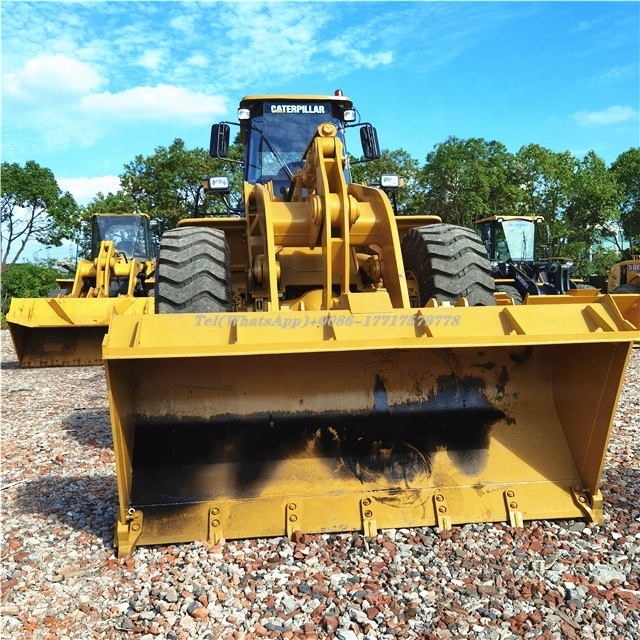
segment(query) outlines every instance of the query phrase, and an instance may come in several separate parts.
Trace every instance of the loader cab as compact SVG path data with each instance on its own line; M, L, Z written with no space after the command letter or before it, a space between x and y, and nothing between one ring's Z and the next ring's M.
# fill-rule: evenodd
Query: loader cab
M478 231L487 251L488 256L491 261L500 264L509 262L520 263L533 263L536 258L536 248L539 243L539 226L544 218L538 217L495 216L477 221Z
M128 259L137 259L145 261L152 260L154 253L149 217L144 215L114 214L110 215L99 214L92 216L92 234L91 259L94 260L98 255L101 241L113 241L115 250L123 255Z
M266 96L246 97L241 102L237 113L241 129L240 138L245 145L244 180L251 184L272 182L274 193L278 195L290 186L293 175L304 166L305 153L320 124L327 122L334 124L338 130L337 137L344 143L346 125L355 120L356 113L350 100L343 95L335 96ZM210 154L214 157L225 157L229 138L229 124L223 123L212 127ZM363 125L361 136L365 157L379 157L379 151L375 129L369 125ZM345 155L344 171L346 181L351 182L346 146L343 146Z

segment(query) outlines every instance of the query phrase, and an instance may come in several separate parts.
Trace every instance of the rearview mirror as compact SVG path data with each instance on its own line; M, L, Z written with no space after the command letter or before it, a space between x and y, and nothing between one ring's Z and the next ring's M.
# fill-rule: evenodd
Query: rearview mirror
M230 135L230 128L228 124L223 123L213 125L211 131L210 148L209 152L211 157L218 158L226 158L228 154Z
M363 154L367 159L372 160L378 159L381 156L376 129L372 125L367 123L360 128L360 135L362 144Z

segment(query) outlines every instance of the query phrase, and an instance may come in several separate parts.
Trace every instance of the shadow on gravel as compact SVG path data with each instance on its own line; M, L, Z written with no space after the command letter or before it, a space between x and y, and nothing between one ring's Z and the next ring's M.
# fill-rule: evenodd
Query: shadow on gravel
M68 414L62 420L62 428L80 444L94 447L105 448L112 448L112 438L109 411L107 408L103 409L85 409L79 408Z
M102 538L105 545L110 548L113 542L113 532L116 515L117 493L115 476L71 477L65 478L48 476L15 487L15 496L14 505L17 511L24 514L40 515L48 518L52 517L59 522L80 531Z

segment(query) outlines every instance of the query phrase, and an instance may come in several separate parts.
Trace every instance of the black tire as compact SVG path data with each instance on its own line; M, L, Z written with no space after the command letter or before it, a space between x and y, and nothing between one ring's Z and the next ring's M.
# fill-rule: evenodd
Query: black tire
M230 255L224 232L216 229L200 227L181 227L163 233L158 256L155 287L155 313L205 313L226 312L232 310L232 301Z
M470 306L491 306L496 304L494 296L495 286L485 248L479 236L469 229L453 225L441 223L411 229L402 240L402 252L405 270L413 274L418 284L420 303L423 307L430 298L435 298L440 302L446 301L454 303L465 296Z
M624 284L618 286L613 289L612 294L640 294L640 285L628 284Z
M523 302L523 298L519 290L515 286L504 284L496 284L496 290L507 294L512 298L514 305L521 305Z

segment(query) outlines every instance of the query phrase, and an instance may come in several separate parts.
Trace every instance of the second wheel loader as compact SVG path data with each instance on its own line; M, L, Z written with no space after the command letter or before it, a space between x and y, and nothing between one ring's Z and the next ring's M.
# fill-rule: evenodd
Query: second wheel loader
M640 294L640 255L632 255L627 259L615 264L607 271L607 290L612 293L629 294Z
M493 216L476 221L476 225L487 251L496 285L496 289L510 296L516 304L521 304L527 295L557 295L581 289L594 289L573 277L574 270L572 261L563 259L537 255L540 251L540 229L543 228L544 219L540 216Z
M242 201L229 218L188 218L163 236L158 261L154 315L113 315L103 347L115 451L118 491L116 540L119 556L131 553L136 545L315 532L360 530L371 536L384 527L425 526L508 520L515 527L533 518L602 518L601 475L611 424L637 325L625 318L626 307L639 302L631 296L537 296L535 302L515 307L507 296L494 296L494 281L483 244L474 232L442 223L436 216L396 217L383 190L351 182L345 138L357 115L346 96L285 96L248 96L240 102L238 125L245 147ZM231 122L213 126L210 152L217 157L226 156ZM359 124L365 158L378 156L377 136L371 124ZM212 190L228 193L228 181L220 176L208 181Z
M107 329L111 313L115 310L119 313L153 313L153 300L149 297L154 288L155 252L149 217L143 214L94 214L91 219L91 257L79 261L73 279L58 279L59 288L49 293L48 299L31 298L13 299L7 317L7 321L21 367L96 365L102 362L101 344Z

